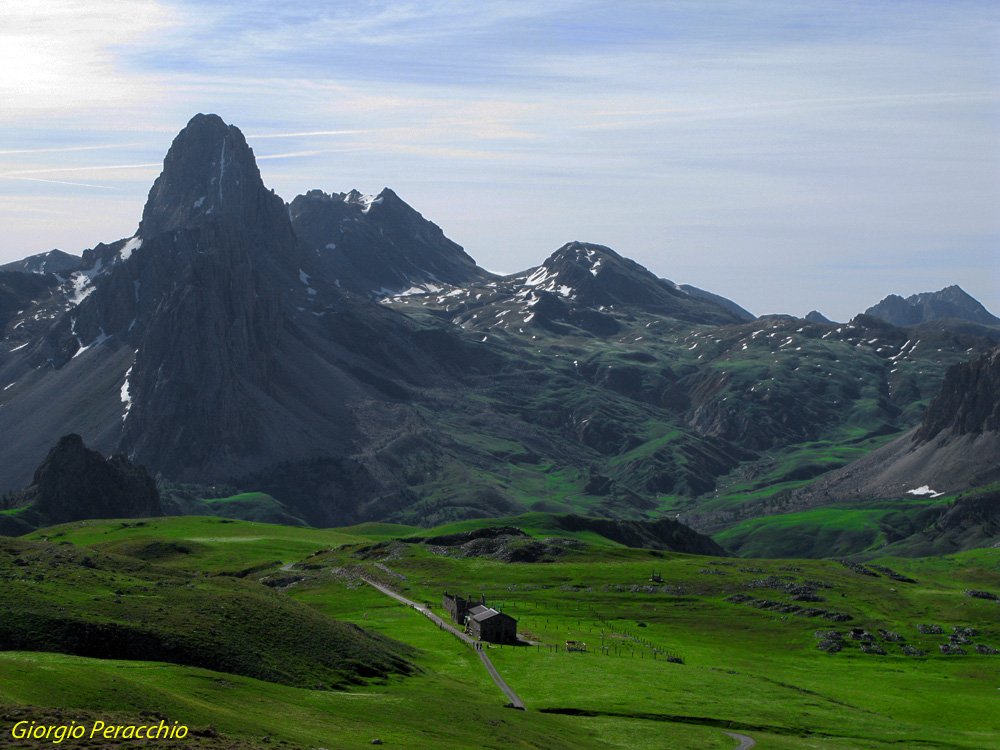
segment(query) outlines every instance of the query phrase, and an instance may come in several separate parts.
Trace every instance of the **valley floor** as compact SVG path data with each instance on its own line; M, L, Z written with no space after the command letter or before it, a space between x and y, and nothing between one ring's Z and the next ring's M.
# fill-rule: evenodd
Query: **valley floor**
M13 721L150 721L164 717L191 725L190 748L362 748L379 738L387 746L414 748L659 748L732 750L747 737L760 749L880 750L892 747L980 750L1000 742L1000 715L995 710L1000 677L1000 628L1000 604L966 592L1000 593L1000 549L979 550L945 558L891 559L852 567L830 560L733 560L584 543L545 563L506 563L487 557L461 557L441 546L403 543L358 529L330 531L176 517L136 523L87 522L41 531L52 543L69 542L98 554L160 555L155 564L166 569L235 574L254 568L247 578L277 579L285 595L324 614L410 645L416 671L337 690L294 687L176 664L99 659L45 652L0 652L0 728L7 740ZM364 583L367 578L447 620L440 602L444 590L479 596L516 618L522 646L487 646L490 660L529 710L511 711L473 649L411 607ZM66 741L62 747L114 747L104 743ZM164 555L163 540L189 545ZM586 652L566 650L569 640L586 643ZM11 747L48 747L36 740Z

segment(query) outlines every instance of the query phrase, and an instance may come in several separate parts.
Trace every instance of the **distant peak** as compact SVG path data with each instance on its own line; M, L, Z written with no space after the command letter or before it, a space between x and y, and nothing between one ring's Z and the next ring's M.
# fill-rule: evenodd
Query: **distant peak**
M936 292L923 292L904 298L891 293L876 305L867 309L865 313L899 326L908 326L945 318L967 320L985 325L1000 325L1000 319L993 315L977 300L967 293L955 283Z
M831 325L835 323L817 310L812 310L806 315L804 319L809 322L820 324Z

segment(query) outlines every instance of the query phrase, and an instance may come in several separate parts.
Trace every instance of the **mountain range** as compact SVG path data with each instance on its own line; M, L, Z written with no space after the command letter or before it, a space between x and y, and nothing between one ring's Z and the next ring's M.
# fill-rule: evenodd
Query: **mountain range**
M122 454L160 479L202 487L221 482L277 497L291 516L318 527L376 519L431 525L452 520L543 510L641 519L694 513L708 501L740 504L807 484L898 437L958 444L969 435L948 427L929 435L928 423L959 410L965 381L944 372L989 353L1000 335L1000 322L957 287L903 300L891 297L844 325L819 316L753 316L734 302L692 286L674 284L602 245L569 241L534 268L506 276L492 275L388 187L376 195L311 191L286 203L263 185L252 151L239 130L214 115L198 115L175 137L133 236L97 245L78 257L55 251L0 267L0 428L8 445L0 459L0 490L20 490L60 436L73 432L100 454ZM989 449L940 488L960 492L995 480L975 467L996 457ZM906 492L900 487L868 483L864 492ZM956 395L940 397L923 417L943 382Z

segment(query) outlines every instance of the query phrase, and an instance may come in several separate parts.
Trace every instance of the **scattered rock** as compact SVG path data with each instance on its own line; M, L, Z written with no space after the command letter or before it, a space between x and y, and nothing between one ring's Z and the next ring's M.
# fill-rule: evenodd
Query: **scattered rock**
M1000 650L985 644L975 644L974 647L979 654L988 655L993 655L1000 654Z
M920 649L914 646L910 645L903 645L902 648L903 653L908 656L921 657L926 656L926 653Z
M834 561L846 567L856 573L872 577L880 577L879 574L855 562L845 559L835 559Z
M957 635L969 637L974 637L980 634L978 630L974 628L970 627L960 626L953 626L953 633Z
M878 632L881 639L885 641L894 642L902 642L906 640L905 637L897 633L883 629L879 629Z
M939 648L944 655L967 655L966 651L958 646L950 643L948 643L939 645Z
M839 631L833 630L817 630L814 634L817 639L824 640L828 640L843 641L843 636Z
M918 631L922 634L943 634L944 630L938 625L919 624L917 627Z
M875 643L860 643L860 650L864 653L876 655L886 655L886 651L882 647Z
M891 579L901 582L914 584L918 582L887 567L873 564L869 564L870 568L881 573Z
M965 590L964 593L967 597L984 599L996 601L1000 601L1000 599L997 595L987 591L975 590Z

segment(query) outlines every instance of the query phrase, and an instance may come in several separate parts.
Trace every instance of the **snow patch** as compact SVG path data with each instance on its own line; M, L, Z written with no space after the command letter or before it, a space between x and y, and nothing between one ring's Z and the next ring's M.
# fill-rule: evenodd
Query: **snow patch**
M124 381L120 391L120 397L122 402L125 406L125 410L122 419L124 422L128 415L132 406L132 399L129 388L129 377L134 366L130 366L128 370L126 371Z
M545 282L548 278L548 270L543 266L541 266L524 281L525 285L530 286L537 286Z
M308 285L310 280L310 276L301 269L297 272L299 273L299 279L303 284Z
M17 351L26 347L31 342L27 342L8 351L11 352Z
M907 491L907 494L918 496L928 496L934 498L942 496L944 492L937 492L929 487L928 485L923 485L923 486Z
M99 328L100 333L94 340L92 343L85 346L82 345L82 341L77 336L77 340L81 347L72 357L74 359L89 349L102 344L106 341L108 337L103 330L103 328ZM73 325L75 328L75 319L73 319Z
M334 243L329 243L324 247L329 250L335 250L338 246Z
M72 286L72 295L69 302L74 306L78 305L88 296L93 292L95 287L91 283L91 279L86 273L79 271L73 273L70 278Z
M202 196L193 203L193 209L200 209L206 200L207 196Z

